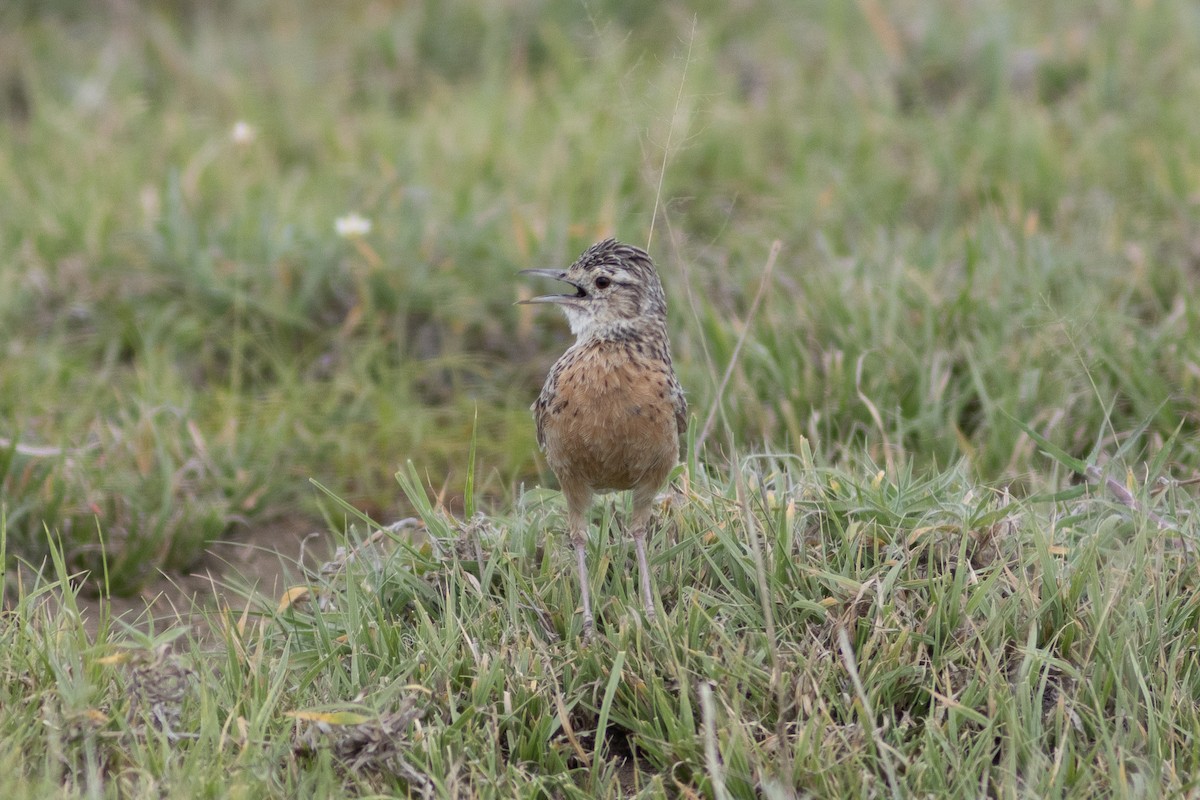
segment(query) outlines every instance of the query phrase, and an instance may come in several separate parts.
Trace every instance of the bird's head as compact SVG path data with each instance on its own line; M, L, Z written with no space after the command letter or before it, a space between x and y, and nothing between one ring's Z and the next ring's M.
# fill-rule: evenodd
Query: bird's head
M610 238L591 246L567 269L539 269L523 270L520 274L552 278L568 285L572 291L563 294L543 295L520 302L527 303L550 303L558 305L566 315L572 331L578 339L605 338L642 332L647 329L659 330L665 326L666 304L662 286L650 256L642 249L618 242Z

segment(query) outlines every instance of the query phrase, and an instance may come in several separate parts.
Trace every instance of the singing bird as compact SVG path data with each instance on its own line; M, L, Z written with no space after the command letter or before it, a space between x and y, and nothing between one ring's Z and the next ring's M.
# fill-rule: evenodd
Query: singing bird
M567 501L569 537L575 551L582 602L584 640L590 639L594 631L585 553L587 513L595 494L627 490L632 492L631 534L634 540L640 575L640 594L648 620L656 617L646 552L646 539L653 499L680 458L683 435L687 425L687 403L673 368L666 325L666 299L651 257L640 248L608 239L591 246L567 269L531 269L520 274L556 279L571 288L564 294L544 295L520 302L553 304L562 309L577 340L554 364L532 409L539 443Z

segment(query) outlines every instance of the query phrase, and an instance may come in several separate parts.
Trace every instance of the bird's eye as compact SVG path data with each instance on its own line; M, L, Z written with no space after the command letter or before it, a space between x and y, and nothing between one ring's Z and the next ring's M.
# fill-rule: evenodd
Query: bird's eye
M595 285L597 289L604 289L611 285L611 279L605 276L601 276L595 279Z

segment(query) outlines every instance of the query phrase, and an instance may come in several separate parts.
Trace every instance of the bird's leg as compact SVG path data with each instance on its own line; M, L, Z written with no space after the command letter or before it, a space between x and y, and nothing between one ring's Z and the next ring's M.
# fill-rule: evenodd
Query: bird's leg
M587 523L585 515L588 502L568 495L568 518L569 534L575 553L582 608L583 626L582 635L584 642L590 642L594 635L594 621L591 607L589 582L586 561L586 545Z
M655 622L656 612L651 586L650 573L646 552L646 538L651 514L652 490L646 497L641 491L635 492L631 523L631 533L634 540L639 569L640 589L642 601L648 621Z
M590 642L594 635L594 621L591 608L589 583L585 555L585 546L582 540L574 542L577 565L578 578L580 586L583 624L582 635L585 642Z

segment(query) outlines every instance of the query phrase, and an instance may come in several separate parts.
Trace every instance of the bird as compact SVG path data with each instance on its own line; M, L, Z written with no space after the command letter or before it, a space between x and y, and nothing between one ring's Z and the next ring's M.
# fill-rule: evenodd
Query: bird
M570 288L566 293L536 296L519 303L557 305L565 314L575 341L554 363L532 408L539 445L566 498L568 536L574 549L582 606L582 633L585 643L595 635L586 561L587 514L595 495L630 490L633 499L629 530L636 548L641 598L647 620L653 624L656 616L646 552L646 541L653 500L681 458L688 421L688 404L673 367L667 328L667 306L662 284L650 255L643 249L608 238L589 247L566 269L527 269L519 274L557 280Z

